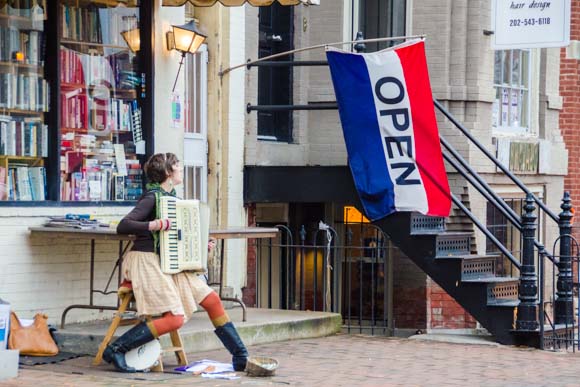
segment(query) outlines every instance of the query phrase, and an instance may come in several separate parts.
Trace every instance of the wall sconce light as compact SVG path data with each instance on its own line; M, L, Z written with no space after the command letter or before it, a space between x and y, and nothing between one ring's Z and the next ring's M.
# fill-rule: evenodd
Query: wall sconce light
M194 54L204 42L206 40L207 36L201 33L197 28L195 21L191 21L183 25L175 26L177 25L172 25L172 31L167 31L166 36L167 50L176 50L182 53L179 67L172 91L174 91L179 74L184 61L185 55L188 53Z
M130 50L134 53L138 52L140 49L140 32L139 28L135 28L135 29L128 30L123 32L121 32L121 34L123 38L126 42Z

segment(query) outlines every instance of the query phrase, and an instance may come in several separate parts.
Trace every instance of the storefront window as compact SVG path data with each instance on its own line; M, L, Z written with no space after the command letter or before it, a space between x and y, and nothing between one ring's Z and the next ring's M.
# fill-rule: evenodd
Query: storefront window
M494 77L495 99L493 105L493 110L492 125L497 132L520 134L531 134L531 130L529 122L530 102L530 85L529 81L530 65L530 50L503 50L495 52Z
M27 2L10 2L2 1L0 5L0 200L22 201L45 200L46 180L45 162L48 155L48 141L49 131L45 121L45 115L49 107L49 87L44 75L44 58L42 49L44 38L44 21L46 17L46 1Z
M62 201L122 201L138 199L142 193L142 168L137 154L144 154L144 147L139 96L142 85L142 76L138 69L139 31L139 2L135 0L123 1L67 1L60 1L61 18L59 59L60 63L60 197Z

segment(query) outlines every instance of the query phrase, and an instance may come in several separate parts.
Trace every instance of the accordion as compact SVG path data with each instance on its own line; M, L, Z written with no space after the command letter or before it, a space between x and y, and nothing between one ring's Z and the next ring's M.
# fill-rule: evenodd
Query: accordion
M160 232L160 260L161 270L167 274L173 274L188 270L200 271L206 269L207 263L209 232L209 208L198 200L183 200L170 196L161 196L160 201L160 218L172 220L170 230Z

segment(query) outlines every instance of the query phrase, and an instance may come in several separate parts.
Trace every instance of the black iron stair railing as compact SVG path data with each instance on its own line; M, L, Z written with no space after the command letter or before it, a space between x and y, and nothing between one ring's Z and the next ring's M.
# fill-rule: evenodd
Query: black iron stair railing
M464 126L449 112L443 107L440 102L434 99L434 105L455 127L461 131L463 135L469 139L474 145L508 177L525 193L531 196L538 206L552 219L557 223L559 221L559 217L555 214L538 198L527 188L523 182L519 179L487 150Z

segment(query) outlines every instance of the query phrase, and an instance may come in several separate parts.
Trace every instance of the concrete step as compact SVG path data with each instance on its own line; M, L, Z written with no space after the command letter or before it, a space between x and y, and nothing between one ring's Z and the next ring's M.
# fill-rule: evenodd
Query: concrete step
M242 339L247 346L258 344L269 343L289 340L320 337L331 335L340 332L342 323L342 318L340 314L335 313L248 308L247 321L242 323L242 312L240 307L227 310ZM95 355L102 340L112 320L100 320L91 323L69 324L55 333L60 350L81 354ZM214 328L206 312L201 311L195 314L180 330L184 348L187 353L192 353L223 348L221 343L213 332ZM161 339L162 347L171 347L169 335L164 335ZM132 326L120 326L117 331L115 336L120 336Z

